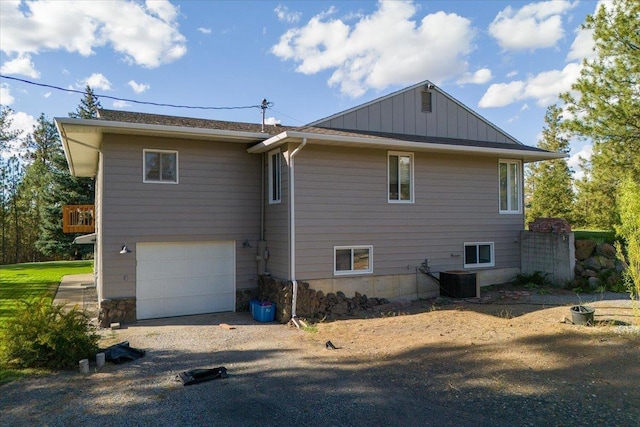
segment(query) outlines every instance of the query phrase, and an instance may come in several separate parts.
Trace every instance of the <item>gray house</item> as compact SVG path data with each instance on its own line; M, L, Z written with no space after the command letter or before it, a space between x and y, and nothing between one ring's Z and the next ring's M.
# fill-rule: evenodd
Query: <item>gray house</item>
M96 177L95 261L96 286L103 316L111 322L235 310L238 296L245 290L256 288L260 275L295 284L302 281L318 290L392 298L416 298L439 294L437 284L417 270L426 259L432 272L456 270L477 272L478 286L506 281L520 271L520 233L523 229L523 163L558 158L564 155L525 146L427 81L301 127L270 126L103 110L97 120L55 118L72 175Z

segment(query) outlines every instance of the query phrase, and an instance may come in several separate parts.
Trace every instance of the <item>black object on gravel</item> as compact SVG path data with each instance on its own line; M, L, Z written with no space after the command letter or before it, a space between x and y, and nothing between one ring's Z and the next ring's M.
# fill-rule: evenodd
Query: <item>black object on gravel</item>
M181 372L177 375L183 383L184 386L195 384L212 380L217 379L223 379L228 377L226 367L215 367L217 368L203 369L197 369L186 371Z
M146 352L142 350L130 347L128 340L123 342L119 343L100 350L102 352L105 354L105 361L114 363L115 364L121 364L130 361L136 360L143 357Z

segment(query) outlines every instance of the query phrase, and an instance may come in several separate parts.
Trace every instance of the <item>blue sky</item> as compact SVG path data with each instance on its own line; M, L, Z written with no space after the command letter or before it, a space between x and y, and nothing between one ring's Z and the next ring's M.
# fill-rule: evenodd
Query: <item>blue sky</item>
M586 16L595 12L598 1L380 1L128 1L0 1L0 71L2 75L81 91L88 82L97 94L140 101L203 107L241 107L258 105L264 97L273 104L267 119L286 125L302 125L427 79L525 144L535 146L542 130L546 107L557 101L557 93L567 90L578 75L582 59L592 54L592 35L579 29ZM2 78L0 82L0 103L15 110L14 126L28 129L42 112L49 118L65 116L76 108L82 96ZM103 108L258 123L261 114L258 108L219 110L180 109L101 99ZM570 165L575 166L578 155L588 153L588 144L576 141L572 146Z

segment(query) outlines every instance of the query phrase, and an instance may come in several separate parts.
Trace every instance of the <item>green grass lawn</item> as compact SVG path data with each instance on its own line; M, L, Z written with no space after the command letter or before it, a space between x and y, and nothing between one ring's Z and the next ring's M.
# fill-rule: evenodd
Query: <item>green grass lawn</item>
M573 230L575 240L594 240L597 244L608 243L613 244L616 240L616 235L615 231L595 230Z
M92 273L93 269L93 260L85 261L65 261L19 264L0 266L0 327L10 318L19 300L43 297L54 297L61 279L64 275Z
M44 297L54 298L62 277L66 275L91 273L93 269L93 261L66 261L19 264L0 266L0 329L12 315L20 300ZM8 369L0 365L0 384L2 384L37 371L31 370L20 370Z

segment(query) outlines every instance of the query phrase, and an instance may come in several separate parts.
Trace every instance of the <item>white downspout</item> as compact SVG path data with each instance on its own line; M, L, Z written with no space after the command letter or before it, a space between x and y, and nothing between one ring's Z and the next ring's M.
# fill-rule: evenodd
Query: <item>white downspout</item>
M292 294L292 320L297 327L301 328L297 321L296 307L297 303L297 290L298 286L296 278L296 272L295 268L296 264L295 253L296 246L295 245L296 240L295 229L295 189L294 180L295 170L294 157L303 149L307 142L307 138L303 138L302 144L292 151L289 157L289 206L290 228L290 275L293 287Z

